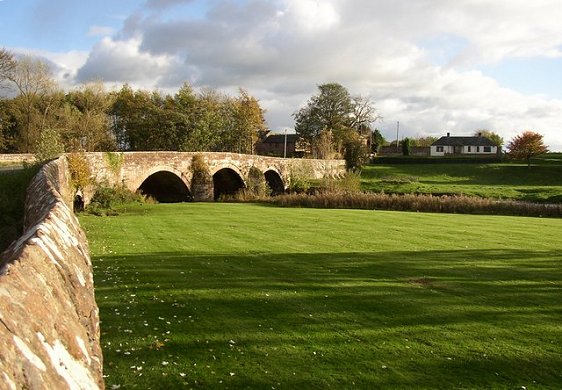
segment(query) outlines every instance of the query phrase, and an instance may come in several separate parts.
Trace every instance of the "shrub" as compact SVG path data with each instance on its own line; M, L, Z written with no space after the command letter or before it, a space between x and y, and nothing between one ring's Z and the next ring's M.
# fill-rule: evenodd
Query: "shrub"
M267 184L264 174L256 167L252 166L249 171L248 179L247 188L242 190L248 192L248 194L256 198L263 198L267 197L271 194L271 190Z
M89 205L87 206L86 211L95 215L117 215L116 207L122 206L133 203L141 203L150 202L150 198L146 198L142 195L131 191L125 187L115 186L111 186L106 183L98 185Z
M36 160L40 162L45 162L54 159L58 157L64 153L64 146L61 140L59 132L55 129L44 129L41 133L36 145L36 149L35 156Z
M213 200L213 180L208 167L207 163L206 163L202 154L195 154L192 158L191 165L192 177L191 188L194 201L208 201Z
M71 184L75 192L79 190L83 190L92 183L90 166L84 154L82 153L71 153L67 155L68 165L71 177Z
M312 186L311 182L310 177L313 177L312 167L304 161L300 160L291 165L289 175L289 192L300 193L307 192Z
M348 193L359 192L361 187L361 178L359 173L355 172L348 171L342 178L325 178L321 180L318 189L319 192L330 192L334 193L343 191Z
M562 204L543 204L515 201L505 201L474 197L460 196L440 196L407 194L402 195L378 193L348 192L340 192L320 192L313 195L301 194L289 194L271 198L269 202L280 206L289 207L331 208L408 211L471 214L487 214L541 217L562 217Z
M364 164L368 161L368 150L362 141L357 133L353 132L346 138L344 144L345 150L344 157L346 164L346 168L348 171L359 172Z

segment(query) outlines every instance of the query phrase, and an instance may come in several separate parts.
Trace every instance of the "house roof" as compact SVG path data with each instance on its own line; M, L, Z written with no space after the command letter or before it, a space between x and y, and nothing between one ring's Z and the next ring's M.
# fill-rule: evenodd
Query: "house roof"
M263 141L263 143L284 143L285 141L285 134L269 134ZM290 143L296 143L297 139L297 135L295 134L287 134L287 142Z
M432 144L432 146L496 146L491 140L483 136L465 137L443 136Z

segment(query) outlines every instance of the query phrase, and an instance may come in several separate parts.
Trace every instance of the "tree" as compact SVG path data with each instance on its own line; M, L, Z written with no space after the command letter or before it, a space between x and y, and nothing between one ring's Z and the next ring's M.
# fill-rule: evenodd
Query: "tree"
M504 141L502 137L498 134L492 131L484 129L479 129L481 130L476 130L474 133L475 136L480 136L485 137L491 140L496 146L501 147L504 143Z
M368 152L367 148L363 141L357 132L349 132L344 142L344 157L346 164L346 169L351 172L360 172L361 168L365 164L367 160Z
M382 134L379 129L375 129L372 134L372 139L371 148L373 153L378 153L381 147L384 146L387 142L383 135Z
M409 156L411 151L412 143L411 139L409 138L404 138L402 141L402 151L404 156Z
M428 147L432 145L436 140L437 142L437 137L429 136L425 136L427 137L420 137L412 139L411 138L411 142L412 146L424 147Z
M108 113L115 100L115 95L106 92L103 83L99 82L85 84L77 90L70 92L66 97L67 105L72 105L64 109L71 111L75 107L74 114L76 119L66 126L65 133L67 140L67 151L111 151L116 149L115 135L110 130L110 117Z
M13 57L12 53L3 48L0 51L0 87L4 81L10 79L15 68L16 62Z
M39 59L28 56L25 56L17 60L13 69L8 76L8 79L15 88L18 94L21 115L18 119L19 143L19 148L20 152L33 152L42 130L44 129L47 116L52 113L51 109L54 102L53 98L56 86L48 65Z
M535 156L548 152L548 147L544 144L542 135L538 133L530 131L526 131L511 140L507 146L508 152L511 157L517 160L526 160L529 168L530 166L530 159Z
M315 140L323 130L331 130L337 132L349 126L352 119L353 109L353 105L351 97L348 91L341 84L334 83L323 84L318 86L319 92L308 101L307 106L294 113L295 123L295 131L300 137L313 144Z
M377 118L373 104L369 99L358 96L352 97L346 88L337 83L329 83L318 86L319 93L311 98L305 106L293 114L295 121L295 130L298 136L310 144L313 150L313 155L318 156L318 140L323 131L332 131L333 137L334 149L344 155L345 145L351 131L356 133L365 129L370 129L370 126Z

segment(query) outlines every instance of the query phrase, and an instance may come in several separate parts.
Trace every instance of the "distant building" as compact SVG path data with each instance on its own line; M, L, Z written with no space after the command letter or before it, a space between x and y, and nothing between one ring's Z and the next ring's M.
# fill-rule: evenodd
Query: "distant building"
M469 137L451 136L448 132L446 136L442 137L436 141L431 145L430 152L430 156L468 156L472 155L477 156L492 156L498 154L498 147L489 139L481 135Z
M285 140L286 142L286 158L295 157L301 157L305 154L305 149L296 134L284 134L268 133L256 146L256 154L279 157L284 157L285 153Z

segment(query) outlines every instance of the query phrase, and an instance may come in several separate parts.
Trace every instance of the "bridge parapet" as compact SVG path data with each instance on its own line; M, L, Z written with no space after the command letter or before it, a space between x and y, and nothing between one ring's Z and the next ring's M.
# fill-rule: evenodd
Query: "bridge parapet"
M210 174L215 178L219 172L227 171L232 175L237 175L243 184L247 184L250 171L252 167L257 168L264 176L268 171L271 176L277 175L285 190L289 187L292 174L297 173L310 179L317 179L342 176L345 172L345 162L341 160L289 159L265 156L240 154L221 152L157 152L102 152L85 154L89 164L94 182L106 182L113 185L123 185L132 191L137 191L152 175L168 172L170 177L175 176L188 189L189 193L193 193L192 182L193 174L191 165L193 157L198 154L202 156L209 169ZM86 194L84 199L87 203L91 194Z

